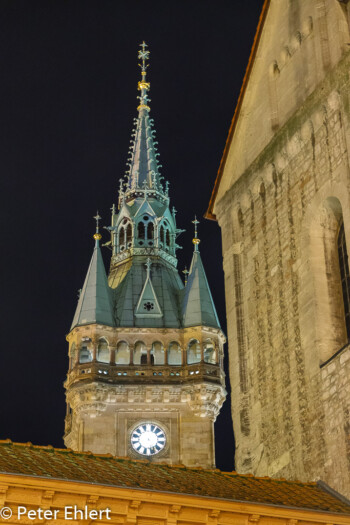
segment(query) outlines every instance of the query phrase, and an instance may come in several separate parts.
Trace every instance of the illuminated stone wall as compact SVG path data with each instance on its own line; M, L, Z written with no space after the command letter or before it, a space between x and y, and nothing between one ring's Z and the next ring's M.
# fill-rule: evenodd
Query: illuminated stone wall
M236 442L236 469L241 472L305 480L322 479L341 493L350 496L350 450L349 443L350 411L348 350L338 353L347 343L337 246L338 229L343 221L347 244L350 248L349 91L350 54L344 43L349 40L347 7L334 0L283 3L272 0L228 154L214 210L222 230L225 277L233 419Z
M66 389L67 409L64 441L68 448L100 454L110 453L117 456L143 459L148 456L141 456L131 447L131 434L139 424L155 423L165 432L166 446L150 459L155 462L210 468L215 467L214 434L214 423L226 396L223 367L223 344L225 339L220 329L200 326L183 329L129 328L113 328L100 325L88 325L75 328L67 337L69 343L70 367L65 385ZM150 357L154 341L158 341L164 351L162 356L163 364L151 364ZM147 353L148 364L136 363L135 350L141 339ZM128 346L128 363L119 364L117 355L120 341ZM170 364L170 350L173 342L178 342L181 358L178 364ZM188 355L191 341L198 341L198 351L195 362L189 363ZM108 352L103 356L104 362L100 362L98 348L101 340L106 342ZM91 351L90 360L82 363L79 358L85 345ZM214 350L210 362L206 362L208 345Z

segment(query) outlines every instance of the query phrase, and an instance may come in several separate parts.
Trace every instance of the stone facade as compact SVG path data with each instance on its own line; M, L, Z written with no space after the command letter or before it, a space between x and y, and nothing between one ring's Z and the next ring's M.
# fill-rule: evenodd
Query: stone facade
M350 496L350 380L348 335L346 330L337 243L339 230L343 223L348 246L350 246L350 172L349 168L350 114L350 89L349 18L347 2L299 0L288 2L273 0L266 3L241 96L222 163L210 212L215 214L222 230L227 311L232 407L236 445L236 466L238 471L290 479L313 480L320 478L345 495Z
M224 387L223 358L223 346L225 339L220 329L205 327L194 327L182 330L143 328L120 329L98 325L76 327L68 336L70 347L70 368L65 385L67 392L67 412L65 430L65 445L73 450L90 451L97 453L110 453L120 457L141 458L130 446L130 434L139 424L150 421L159 425L166 432L167 444L159 454L150 458L153 462L163 462L210 468L215 466L214 433L214 423L227 394ZM159 341L165 349L169 349L171 342L179 341L182 365L170 365L167 350L163 365L133 363L135 348L141 339L147 349L149 363L153 340ZM193 339L200 340L202 354L207 341L212 341L216 349L217 361L213 363L204 362L204 356L195 363L188 363L187 348ZM115 354L119 341L126 342L130 351L129 364L119 364ZM92 361L79 363L79 351L87 340L91 341L92 351ZM108 359L99 360L98 347L101 340L108 341Z

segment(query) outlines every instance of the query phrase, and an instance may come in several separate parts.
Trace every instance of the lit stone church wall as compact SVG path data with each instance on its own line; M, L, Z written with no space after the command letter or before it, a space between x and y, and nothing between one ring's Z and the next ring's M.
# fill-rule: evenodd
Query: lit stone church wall
M322 479L345 495L350 496L350 400L349 391L350 379L348 338L346 332L337 245L338 232L343 221L349 252L350 242L350 173L349 169L350 113L350 57L340 39L349 32L345 13L337 1L319 2L318 12L314 2L297 2L283 11L281 2L272 1L259 49L228 157L214 210L222 230L227 312L233 421L236 441L236 469L241 472L305 480ZM297 29L297 23L301 29L300 46L277 72L276 90L269 94L268 64L283 51L280 36L285 30L285 39ZM326 26L327 32L326 48L317 48ZM252 145L255 156L248 152L247 143ZM312 24L308 15L315 16Z

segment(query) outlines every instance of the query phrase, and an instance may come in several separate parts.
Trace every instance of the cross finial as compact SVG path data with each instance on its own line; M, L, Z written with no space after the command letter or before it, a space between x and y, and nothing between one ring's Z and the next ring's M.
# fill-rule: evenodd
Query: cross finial
M101 217L99 215L98 210L96 214L93 218L95 219L96 223L96 231L93 237L94 237L95 241L97 246L99 241L102 237L102 236L99 232L99 222L101 219Z
M142 64L139 64L141 68L141 73L144 77L146 74L146 70L148 66L148 64L146 64L146 62L149 58L150 53L149 50L145 49L148 47L146 43L143 41L140 45L141 48L138 53L138 57L141 61L142 59Z
M198 246L200 242L200 240L198 237L197 226L199 223L195 214L195 218L192 222L194 225L195 232L193 233L195 234L193 239L192 241L195 247L195 252L198 252Z
M149 65L147 62L149 59L150 52L147 49L148 45L144 42L140 45L141 49L138 52L138 57L141 61L139 65L141 69L141 80L138 84L138 88L141 92L140 98L140 105L138 106L138 110L145 109L149 111L150 109L147 103L149 100L147 96L147 92L150 88L150 83L146 81L146 72Z
M150 270L152 263L151 259L149 258L147 258L147 260L145 264L147 272L147 277L151 276L150 275Z

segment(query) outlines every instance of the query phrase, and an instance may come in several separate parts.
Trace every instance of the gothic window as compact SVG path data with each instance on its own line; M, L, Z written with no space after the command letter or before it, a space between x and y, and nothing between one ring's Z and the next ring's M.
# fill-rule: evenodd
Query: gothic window
M159 238L160 243L160 247L162 247L164 243L164 228L165 227L161 226L160 231L160 240Z
M344 307L345 321L347 333L348 341L350 338L350 280L348 260L347 250L346 243L344 227L344 223L342 223L339 231L338 238L338 252L342 290Z
M182 352L180 346L178 342L172 342L169 344L168 353L168 364L171 365L181 365L182 363Z
M153 354L154 358L154 364L157 365L164 365L165 363L165 357L164 348L161 342L157 341L152 344L151 357Z
M168 228L166 231L166 240L165 242L167 247L170 247L170 234Z
M92 360L92 351L87 346L87 344L83 344L80 350L79 355L79 363L84 363L91 362Z
M153 245L154 233L154 227L153 222L150 222L147 227L147 238L149 242L148 243L149 245Z
M189 343L187 351L187 364L199 363L201 360L201 351L200 344L198 340L191 340Z
M125 231L124 227L121 227L119 231L119 250L122 251L125 249Z
M212 341L209 340L204 343L204 362L212 364L216 364L217 363L216 352L215 347Z
M109 363L110 359L109 350L107 341L103 338L101 338L98 343L97 354L97 361L103 363Z
M132 227L130 223L129 223L126 230L126 238L127 246L130 247L132 243Z
M138 225L138 239L140 240L144 240L145 238L145 226L143 222L139 222Z
M117 346L115 357L115 363L119 365L128 365L130 362L130 351L128 345L125 341L120 341Z

